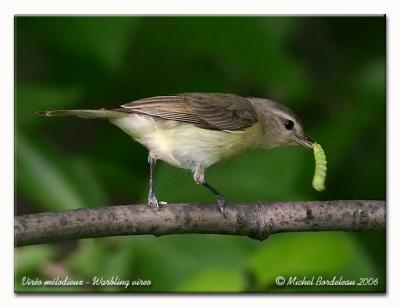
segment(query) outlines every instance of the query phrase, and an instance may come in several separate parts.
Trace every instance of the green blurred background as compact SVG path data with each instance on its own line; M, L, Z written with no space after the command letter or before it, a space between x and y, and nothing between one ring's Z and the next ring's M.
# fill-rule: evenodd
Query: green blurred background
M185 92L227 92L247 96L267 97L288 105L302 118L307 135L321 143L328 156L327 191L319 193L311 188L314 163L312 155L301 147L250 152L210 168L207 179L226 195L231 202L249 202L260 200L386 199L386 140L385 69L386 17L33 17L15 17L16 75L15 100L16 214L145 202L147 193L148 168L146 150L108 122L73 118L43 118L33 114L39 110L66 108L97 108L114 106L144 97ZM80 291L227 292L328 292L332 291L385 292L386 240L384 232L279 233L260 243L245 237L214 235L131 236L91 239L16 248L15 291ZM160 198L169 202L213 202L213 196L194 183L189 172L173 168L161 162L156 167L156 188ZM53 288L20 286L21 277L49 279L56 276L90 280L95 277L152 280L152 286L123 289L119 287ZM379 277L379 285L370 287L277 287L274 279L278 276L317 276L346 278Z

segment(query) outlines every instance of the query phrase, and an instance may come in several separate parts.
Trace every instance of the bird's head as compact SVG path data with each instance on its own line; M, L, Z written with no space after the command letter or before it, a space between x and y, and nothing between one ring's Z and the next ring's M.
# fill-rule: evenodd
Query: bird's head
M265 137L264 146L269 148L294 145L301 145L310 149L313 147L313 141L305 136L302 123L299 117L290 109L283 105L268 99L258 98L249 98L249 99L255 108L259 117L258 119L262 125Z

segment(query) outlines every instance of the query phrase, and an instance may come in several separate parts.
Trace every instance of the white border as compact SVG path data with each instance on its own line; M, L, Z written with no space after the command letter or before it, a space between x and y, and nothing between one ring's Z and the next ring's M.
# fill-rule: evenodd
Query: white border
M146 1L120 0L107 1L103 0L56 0L33 0L3 1L0 5L0 36L1 40L0 67L1 106L0 119L1 160L0 169L1 182L0 187L1 233L1 252L0 295L3 306L68 306L90 302L99 307L117 304L124 306L145 306L150 303L165 306L187 306L188 304L201 306L216 303L223 303L233 307L248 303L263 306L307 304L307 306L335 306L346 303L356 306L394 305L396 299L399 299L399 265L395 260L400 259L399 240L395 234L399 232L400 205L399 196L400 171L398 161L394 157L400 157L399 145L400 123L399 117L400 87L400 15L395 1L375 1L367 0L353 1L309 0L305 1L293 0L279 0L275 1L261 0L236 1L232 0L204 0L200 1L188 0L150 0ZM13 27L15 14L189 14L278 14L282 15L297 14L388 14L388 20L388 127L388 150L388 201L390 205L388 220L389 237L388 274L387 286L388 295L337 295L333 296L313 295L244 295L222 296L180 296L176 295L164 296L159 295L151 296L138 295L86 296L82 295L66 296L16 296L13 292L13 249L12 244L13 228Z
M308 0L304 1L286 0L275 1L255 0L242 1L234 0L222 0L218 1L212 0L193 1L175 0L149 0L145 1L117 0L111 2L106 0L74 0L64 1L38 0L34 1L26 0L18 0L14 1L13 11L19 14L25 13L34 14L51 14L55 13L70 14L178 14L286 14L382 14L387 13L388 5L391 1L376 1L372 0L352 1L328 1Z

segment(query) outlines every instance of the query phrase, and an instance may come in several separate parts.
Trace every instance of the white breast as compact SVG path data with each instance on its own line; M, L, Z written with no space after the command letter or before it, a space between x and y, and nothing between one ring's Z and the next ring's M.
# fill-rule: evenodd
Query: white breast
M261 129L256 125L244 131L236 132L228 132L216 131L198 128L191 124L167 120L157 119L144 115L131 114L125 117L111 119L111 122L123 130L134 139L145 146L153 156L177 167L193 170L198 164L207 167L215 163L221 159L242 151L253 145L249 134L254 133L259 133Z

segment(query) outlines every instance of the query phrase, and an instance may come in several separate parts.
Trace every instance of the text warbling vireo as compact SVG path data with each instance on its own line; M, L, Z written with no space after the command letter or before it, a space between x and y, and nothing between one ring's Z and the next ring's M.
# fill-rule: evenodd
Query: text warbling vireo
M224 196L204 180L206 168L225 158L252 148L261 148L270 149L275 147L293 145L301 145L312 149L313 141L304 136L303 128L300 120L291 110L283 105L268 99L258 98L246 98L231 94L215 93L187 93L175 95L150 97L131 102L112 109L84 110L58 110L39 112L40 115L51 116L76 116L84 118L104 118L108 119L149 150L148 160L150 170L148 204L157 208L160 203L156 196L153 186L153 170L157 160L162 160L174 166L192 171L195 182L202 185L216 195L218 207L223 214L226 201Z

